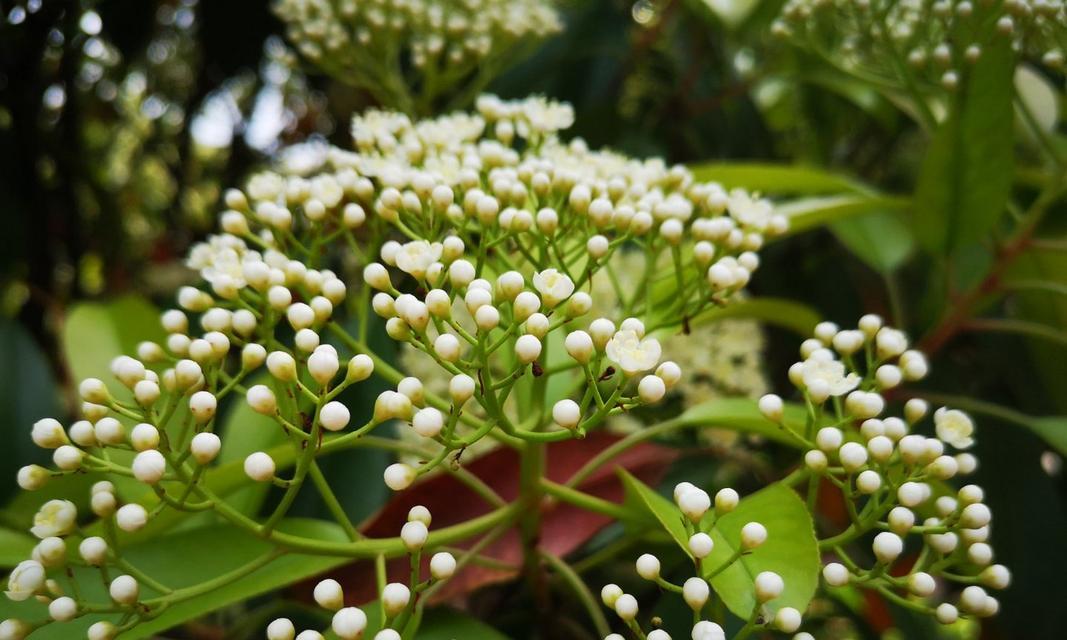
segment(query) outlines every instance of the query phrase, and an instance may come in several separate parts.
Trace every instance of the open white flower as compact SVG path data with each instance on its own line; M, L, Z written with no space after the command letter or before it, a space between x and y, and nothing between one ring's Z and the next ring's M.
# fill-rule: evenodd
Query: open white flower
M755 198L746 191L739 189L733 189L729 194L727 207L731 217L743 226L752 228L759 231L766 229L770 222L773 212L771 203L767 200L759 198Z
M942 407L935 412L934 418L936 433L939 439L959 449L966 449L973 445L974 424L971 418L965 413L959 410Z
M423 240L409 242L403 245L396 255L396 266L403 271L417 278L424 277L428 268L441 257L443 248L441 243L433 243Z
M69 500L50 500L41 507L34 518L34 526L30 529L34 535L41 539L53 536L61 536L69 534L75 527L77 515L76 506Z
M542 300L548 307L554 307L567 298L574 292L575 286L572 280L566 275L559 272L555 269L551 268L534 274L532 279L535 289L541 294Z
M46 574L44 567L37 560L25 560L17 565L8 578L8 584L5 593L8 598L13 601L24 601L33 595L45 585Z
M626 375L632 375L653 369L659 362L661 355L661 346L658 340L651 338L642 338L633 330L626 329L617 331L605 347L605 351L608 358L619 366Z
M802 379L806 387L813 390L825 391L829 396L841 396L855 389L861 380L860 376L855 373L847 373L844 364L836 360L825 358L808 358L803 362L801 372Z

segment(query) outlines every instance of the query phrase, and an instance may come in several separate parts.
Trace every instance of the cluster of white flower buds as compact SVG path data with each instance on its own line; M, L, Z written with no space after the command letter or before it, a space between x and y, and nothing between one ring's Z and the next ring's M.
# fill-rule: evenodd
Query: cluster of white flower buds
M948 482L973 472L978 462L970 452L950 453L949 447L961 450L973 446L974 423L966 413L943 406L932 413L934 437L915 432L929 413L928 402L914 397L903 405L903 418L887 415L883 393L906 381L925 377L928 367L924 354L909 348L907 337L900 331L883 325L881 317L868 315L861 318L856 329L842 329L830 322L819 323L812 338L801 344L802 361L793 365L788 375L806 399L806 424L791 424L781 397L766 394L758 403L762 413L788 433L791 440L806 450L804 464L809 473L809 504L815 506L820 481L839 488L851 519L848 528L820 542L841 560L825 565L824 578L831 587L854 583L876 590L891 598L914 597L923 601L938 591L938 579L965 584L958 607L945 603L927 609L942 623L953 623L962 612L979 617L995 614L998 602L981 588L1004 589L1011 579L1005 566L993 564L993 550L989 543L991 510L983 503L983 489L971 483L954 492ZM874 565L867 570L851 557L849 547L875 533L868 551ZM905 542L910 534L922 543L915 555L905 554ZM920 523L918 513L930 514ZM910 565L905 574L898 570Z
M659 338L701 312L727 303L750 279L765 237L784 231L786 224L767 201L696 180L686 169L589 150L580 140L564 145L556 134L574 120L569 106L537 98L512 102L484 96L477 115L460 114L415 123L400 113L373 111L353 119L354 151L330 148L299 173L262 172L251 177L245 189L226 192L221 233L194 247L187 261L205 283L179 289L176 307L161 314L166 340L140 343L134 355L116 357L111 368L117 385L91 377L80 384L81 418L66 428L53 418L33 425L32 440L54 452L55 470L30 465L17 474L22 488L36 490L56 475L91 472L132 477L151 488L133 501L106 484L93 487L92 511L127 532L142 528L163 511L194 512L212 509L228 522L269 540L316 465L316 457L366 443L362 437L385 423L406 423L425 445L420 465L393 464L384 473L385 484L398 491L483 438L541 443L580 437L615 414L660 401L682 376L679 366L663 359ZM273 420L287 441L270 450L238 453L248 478L277 486L285 495L264 521L232 513L204 480L214 473L226 433L216 434L217 414L233 394L242 395L250 409ZM369 348L366 334L378 315L390 337L428 354L449 379L447 396L398 371ZM643 255L645 267L634 291L619 291L620 319L590 318L593 286L616 280L609 260L624 253ZM378 396L367 422L356 427L341 393L374 374L396 386ZM74 506L61 500L44 505L34 532L43 538L73 532ZM127 624L153 612L141 602ZM357 316L352 334L343 323L342 311ZM108 559L122 551L109 539ZM50 597L36 585L26 593Z
M400 536L411 558L412 571L408 584L397 582L385 584L380 590L379 599L385 619L371 622L363 610L354 606L346 606L343 587L334 579L326 579L317 583L312 596L319 606L334 613L329 630L340 640L362 640L367 632L374 633L373 640L399 640L421 599L425 598L424 592L450 578L456 572L458 565L456 558L449 552L439 552L430 557L428 563L429 576L423 581L421 558L429 537L429 528L432 518L429 510L422 506L415 506L409 510L407 522L403 525ZM266 632L267 640L324 640L327 632L304 630L298 634L294 624L289 618L277 618L269 624ZM372 626L380 628L375 632Z
M285 0L275 3L275 10L288 26L288 37L303 54L339 80L367 88L387 106L411 112L411 107L428 108L438 96L457 91L472 97L495 75L492 71L516 62L529 47L563 28L553 4L542 0L464 0L445 4L423 0L345 0L333 3L327 0ZM413 94L420 97L422 104L408 104Z
M720 489L713 497L701 488L683 481L674 488L673 499L681 514L687 537L685 551L699 574L686 580L681 585L670 582L661 573L661 560L654 555L646 553L636 559L636 573L643 579L653 582L666 592L678 593L693 612L694 623L691 629L692 640L726 640L722 624L703 618L712 594L711 580L763 545L768 540L768 530L760 522L749 522L741 528L738 539L727 541L730 548L712 556L716 546L714 535L721 540L726 536L715 528L720 518L734 511L740 502L739 494L731 488ZM750 626L761 625L765 630L793 634L802 624L802 612L789 606L775 607L770 604L784 594L785 584L780 574L764 570L755 576L752 587L755 609L751 614ZM663 629L657 628L645 633L638 619L638 599L615 584L607 584L601 591L601 599L637 637L661 640L670 640L671 636ZM623 636L611 633L605 640L621 640Z
M797 45L833 59L834 63L902 81L901 73L909 74L913 79L950 90L956 89L966 68L980 59L984 47L992 45L995 38L1008 38L1013 49L1054 69L1064 69L1064 47L1067 41L1067 5L1061 0L1011 0L993 3L968 0L919 0L915 2L897 2L893 0L789 0L773 29L779 35L786 36Z

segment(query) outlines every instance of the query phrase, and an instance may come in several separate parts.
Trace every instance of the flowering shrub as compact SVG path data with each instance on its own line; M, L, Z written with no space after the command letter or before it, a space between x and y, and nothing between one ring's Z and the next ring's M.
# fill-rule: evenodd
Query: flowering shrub
M551 617L551 591L562 586L585 611L591 633L606 640L834 637L821 596L847 602L868 596L955 631L997 614L1012 576L991 545L992 510L971 475L977 469L975 420L951 402L907 388L930 373L926 348L937 350L984 302L1008 266L998 266L918 345L877 314L863 315L853 329L808 319L801 305L761 304L746 292L767 244L821 216L832 220L854 209L896 207L892 199L849 183L847 196L781 205L762 194L791 179L816 182L818 196L846 181L785 172L751 189L656 159L638 159L563 137L577 117L571 105L539 96L513 101L478 93L528 45L561 29L555 9L542 2L282 2L274 6L300 51L330 74L371 94L381 104L352 117L349 148L315 140L286 147L241 187L224 193L218 233L193 246L185 263L198 276L158 318L166 336L110 361L112 379L80 379L78 419L41 418L31 425L32 443L52 452L52 466L22 466L17 484L43 496L34 503L32 551L19 555L3 589L16 614L0 622L0 640L35 637L141 638L260 592L310 579L307 610L263 620L268 640L405 640L424 635L431 608L482 564L520 578L537 617ZM953 168L962 133L982 130L974 109L1025 59L1062 69L1062 2L792 2L773 28L801 48L911 105L915 118L936 136L926 175ZM949 189L926 178L917 196L929 210L954 205L952 222L924 217L924 249L949 261L960 244L990 235L1013 184L1004 174L971 189L981 172L967 166ZM756 490L688 465L689 482L666 475L666 455L651 474L632 472L629 457L687 431L693 447L709 442L752 464ZM390 457L379 479L404 522L356 522L326 464L372 448ZM561 504L597 519L572 526L613 535L588 557L633 557L635 575L587 576L547 542L549 513ZM233 554L233 565L208 566L197 580L174 580L140 545L190 533ZM763 337L752 318L811 331L786 374L791 393L775 395L759 361ZM1003 257L1020 251L1063 190L1053 170L1028 210L1018 207ZM560 479L551 447L596 445ZM504 452L513 488L472 469ZM1063 170L1056 141L1025 117L1054 170ZM50 494L50 482L90 478L82 497ZM373 563L372 596L341 565ZM517 540L511 564L485 551L511 532ZM333 520L304 519L299 500L312 495ZM637 3L634 18L654 28L662 6ZM234 423L272 433L248 447ZM972 226L967 205L1000 207ZM443 485L458 517L429 499ZM607 474L619 496L589 488ZM720 435L724 431L761 446L755 453ZM654 608L643 604L652 591L665 596ZM485 509L469 516L468 494ZM1012 117L1010 103L993 115Z

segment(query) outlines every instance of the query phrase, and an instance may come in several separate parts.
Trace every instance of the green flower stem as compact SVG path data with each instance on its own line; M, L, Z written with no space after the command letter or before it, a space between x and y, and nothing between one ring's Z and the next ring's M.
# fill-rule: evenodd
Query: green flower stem
M705 578L708 582L716 577L740 559L745 552L743 548L739 546L723 563L709 573Z
M610 634L610 627L604 614L597 600L583 580L570 565L557 556L546 551L542 551L542 556L555 573L559 576L574 593L585 608L596 629L598 636L604 637Z
M260 556L245 565L212 579L187 588L175 590L156 599L147 600L143 603L149 606L163 604L171 604L192 598L213 591L247 576L251 574L285 554L283 550L275 549Z
M339 525L344 529L350 540L357 540L363 537L353 524L334 493L316 461L312 460L308 471L312 481L331 514Z
M758 604L744 625L733 638L733 640L743 640L749 636L755 631L759 617L760 607Z
M589 511L611 517L616 520L626 521L638 519L634 513L622 506L572 488L551 481L546 478L541 478L540 486L544 493L565 502Z

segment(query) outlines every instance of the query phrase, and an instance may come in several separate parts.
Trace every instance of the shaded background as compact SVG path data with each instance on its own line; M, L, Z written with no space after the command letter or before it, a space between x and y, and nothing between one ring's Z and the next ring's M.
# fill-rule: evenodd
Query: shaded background
M29 441L29 425L40 416L71 416L74 403L68 354L97 340L92 333L64 333L69 313L81 302L123 300L168 305L174 288L192 277L180 266L185 250L212 230L221 192L264 161L278 145L316 135L346 146L348 115L372 103L366 96L319 74L284 48L283 28L263 2L8 1L0 2L0 357L5 365L0 372L0 503L15 496L14 473L23 464L48 458ZM775 161L833 168L890 193L910 194L926 143L923 133L891 103L768 38L768 27L783 1L747 0L737 23L711 13L703 2L606 1L565 3L565 31L496 81L491 89L509 98L537 92L573 103L578 118L572 133L595 145L686 164L725 159ZM1009 275L1067 285L1067 262L1057 251L1030 247L1004 263L997 249L976 245L951 267L916 250L906 219L877 211L865 225L839 225L808 232L768 247L752 292L802 301L843 325L870 311L893 317L914 336L940 335L956 301L941 282L998 284ZM996 515L994 549L1015 574L1015 585L1003 594L1001 614L982 630L986 638L1056 638L1067 628L1067 528L1061 458L1067 421L1049 419L1042 438L1013 421L980 416L977 453L984 464L976 474ZM973 309L984 316L1043 322L1053 333L1043 340L957 327L932 343L933 376L922 385L935 393L969 396L1035 417L1067 414L1066 295L1056 295L1007 292ZM770 329L766 368L781 390L799 339ZM1061 200L1039 229L1043 238L1063 238L1067 209ZM124 333L152 335L152 313L122 313ZM876 637L887 621L856 615L856 627L864 637ZM924 637L933 631L891 611L906 637ZM385 499L384 492L371 493L356 510L366 515ZM1021 145L1020 164L1041 166L1033 151ZM1062 100L1063 76L1047 76ZM1023 199L1032 193L1023 180L1015 189Z

